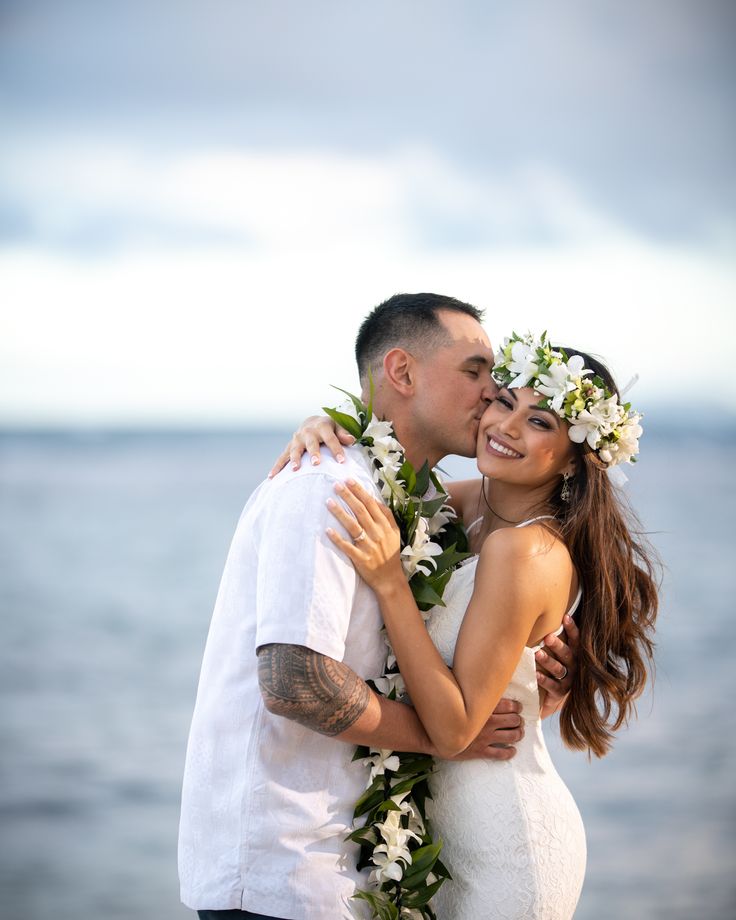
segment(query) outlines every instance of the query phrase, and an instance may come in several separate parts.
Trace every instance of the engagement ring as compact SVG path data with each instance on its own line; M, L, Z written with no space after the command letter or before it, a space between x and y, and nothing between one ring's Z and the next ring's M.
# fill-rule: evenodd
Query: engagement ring
M366 533L364 529L361 529L360 533L354 538L353 543L356 544L366 539Z

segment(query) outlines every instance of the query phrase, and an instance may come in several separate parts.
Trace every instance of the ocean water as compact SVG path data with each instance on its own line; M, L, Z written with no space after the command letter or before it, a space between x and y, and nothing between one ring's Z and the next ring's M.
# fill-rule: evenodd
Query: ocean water
M0 439L0 915L13 920L100 918L179 920L195 916L179 904L175 861L179 791L186 739L204 640L224 558L242 506L284 441L284 433L248 432L218 434L99 433L5 434ZM659 631L655 690L640 702L640 719L620 734L612 755L596 763L561 749L552 724L547 733L557 765L580 804L588 834L589 858L586 884L576 917L580 920L612 920L619 917L718 920L736 915L736 718L731 697L736 571L734 548L736 434L732 424L687 434L663 428L649 432L627 490L667 565ZM448 460L448 472L462 468Z

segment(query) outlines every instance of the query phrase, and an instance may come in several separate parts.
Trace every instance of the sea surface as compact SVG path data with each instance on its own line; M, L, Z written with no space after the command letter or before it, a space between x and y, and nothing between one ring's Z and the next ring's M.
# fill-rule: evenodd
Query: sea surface
M284 443L286 433L244 431L232 433L1 433L0 444L0 916L6 920L135 920L184 920L195 916L179 904L175 861L179 795L187 732L210 614L229 542L244 502ZM638 721L619 734L613 753L595 763L560 748L554 723L547 726L553 754L583 813L588 835L588 872L577 920L617 920L621 917L714 920L736 916L736 718L733 700L735 596L736 432L732 421L685 433L665 427L647 432L627 490L666 565L663 604L659 620L656 688L641 701ZM450 474L467 467L447 461Z

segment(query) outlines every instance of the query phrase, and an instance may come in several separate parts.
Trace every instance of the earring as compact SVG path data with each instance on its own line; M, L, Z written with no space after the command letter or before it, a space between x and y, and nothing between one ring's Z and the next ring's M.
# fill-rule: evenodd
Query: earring
M563 502L569 502L570 500L571 490L569 484L569 480L573 478L570 473L565 472L563 475L563 482L560 497Z

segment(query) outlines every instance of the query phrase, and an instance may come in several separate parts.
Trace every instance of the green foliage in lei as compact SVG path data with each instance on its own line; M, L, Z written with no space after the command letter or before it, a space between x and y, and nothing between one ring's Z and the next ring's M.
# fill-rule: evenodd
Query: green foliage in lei
M362 821L347 838L360 845L358 869L372 869L370 886L353 896L368 903L372 917L381 920L436 919L430 900L450 874L439 858L443 842L435 839L426 814L426 800L431 797L429 778L434 768L433 758L425 754L371 750L360 746L352 759L374 764L370 783L355 806L354 821ZM400 529L402 546L415 561L404 565L415 601L422 612L444 604L441 597L455 567L468 556L466 533L447 504L447 492L426 462L418 472L406 459L389 423L376 421L372 411L372 397L367 406L355 396L342 390L351 400L356 416L327 407L323 411L353 436L371 461L374 478ZM396 699L403 684L392 653L385 674L370 685L389 699Z

